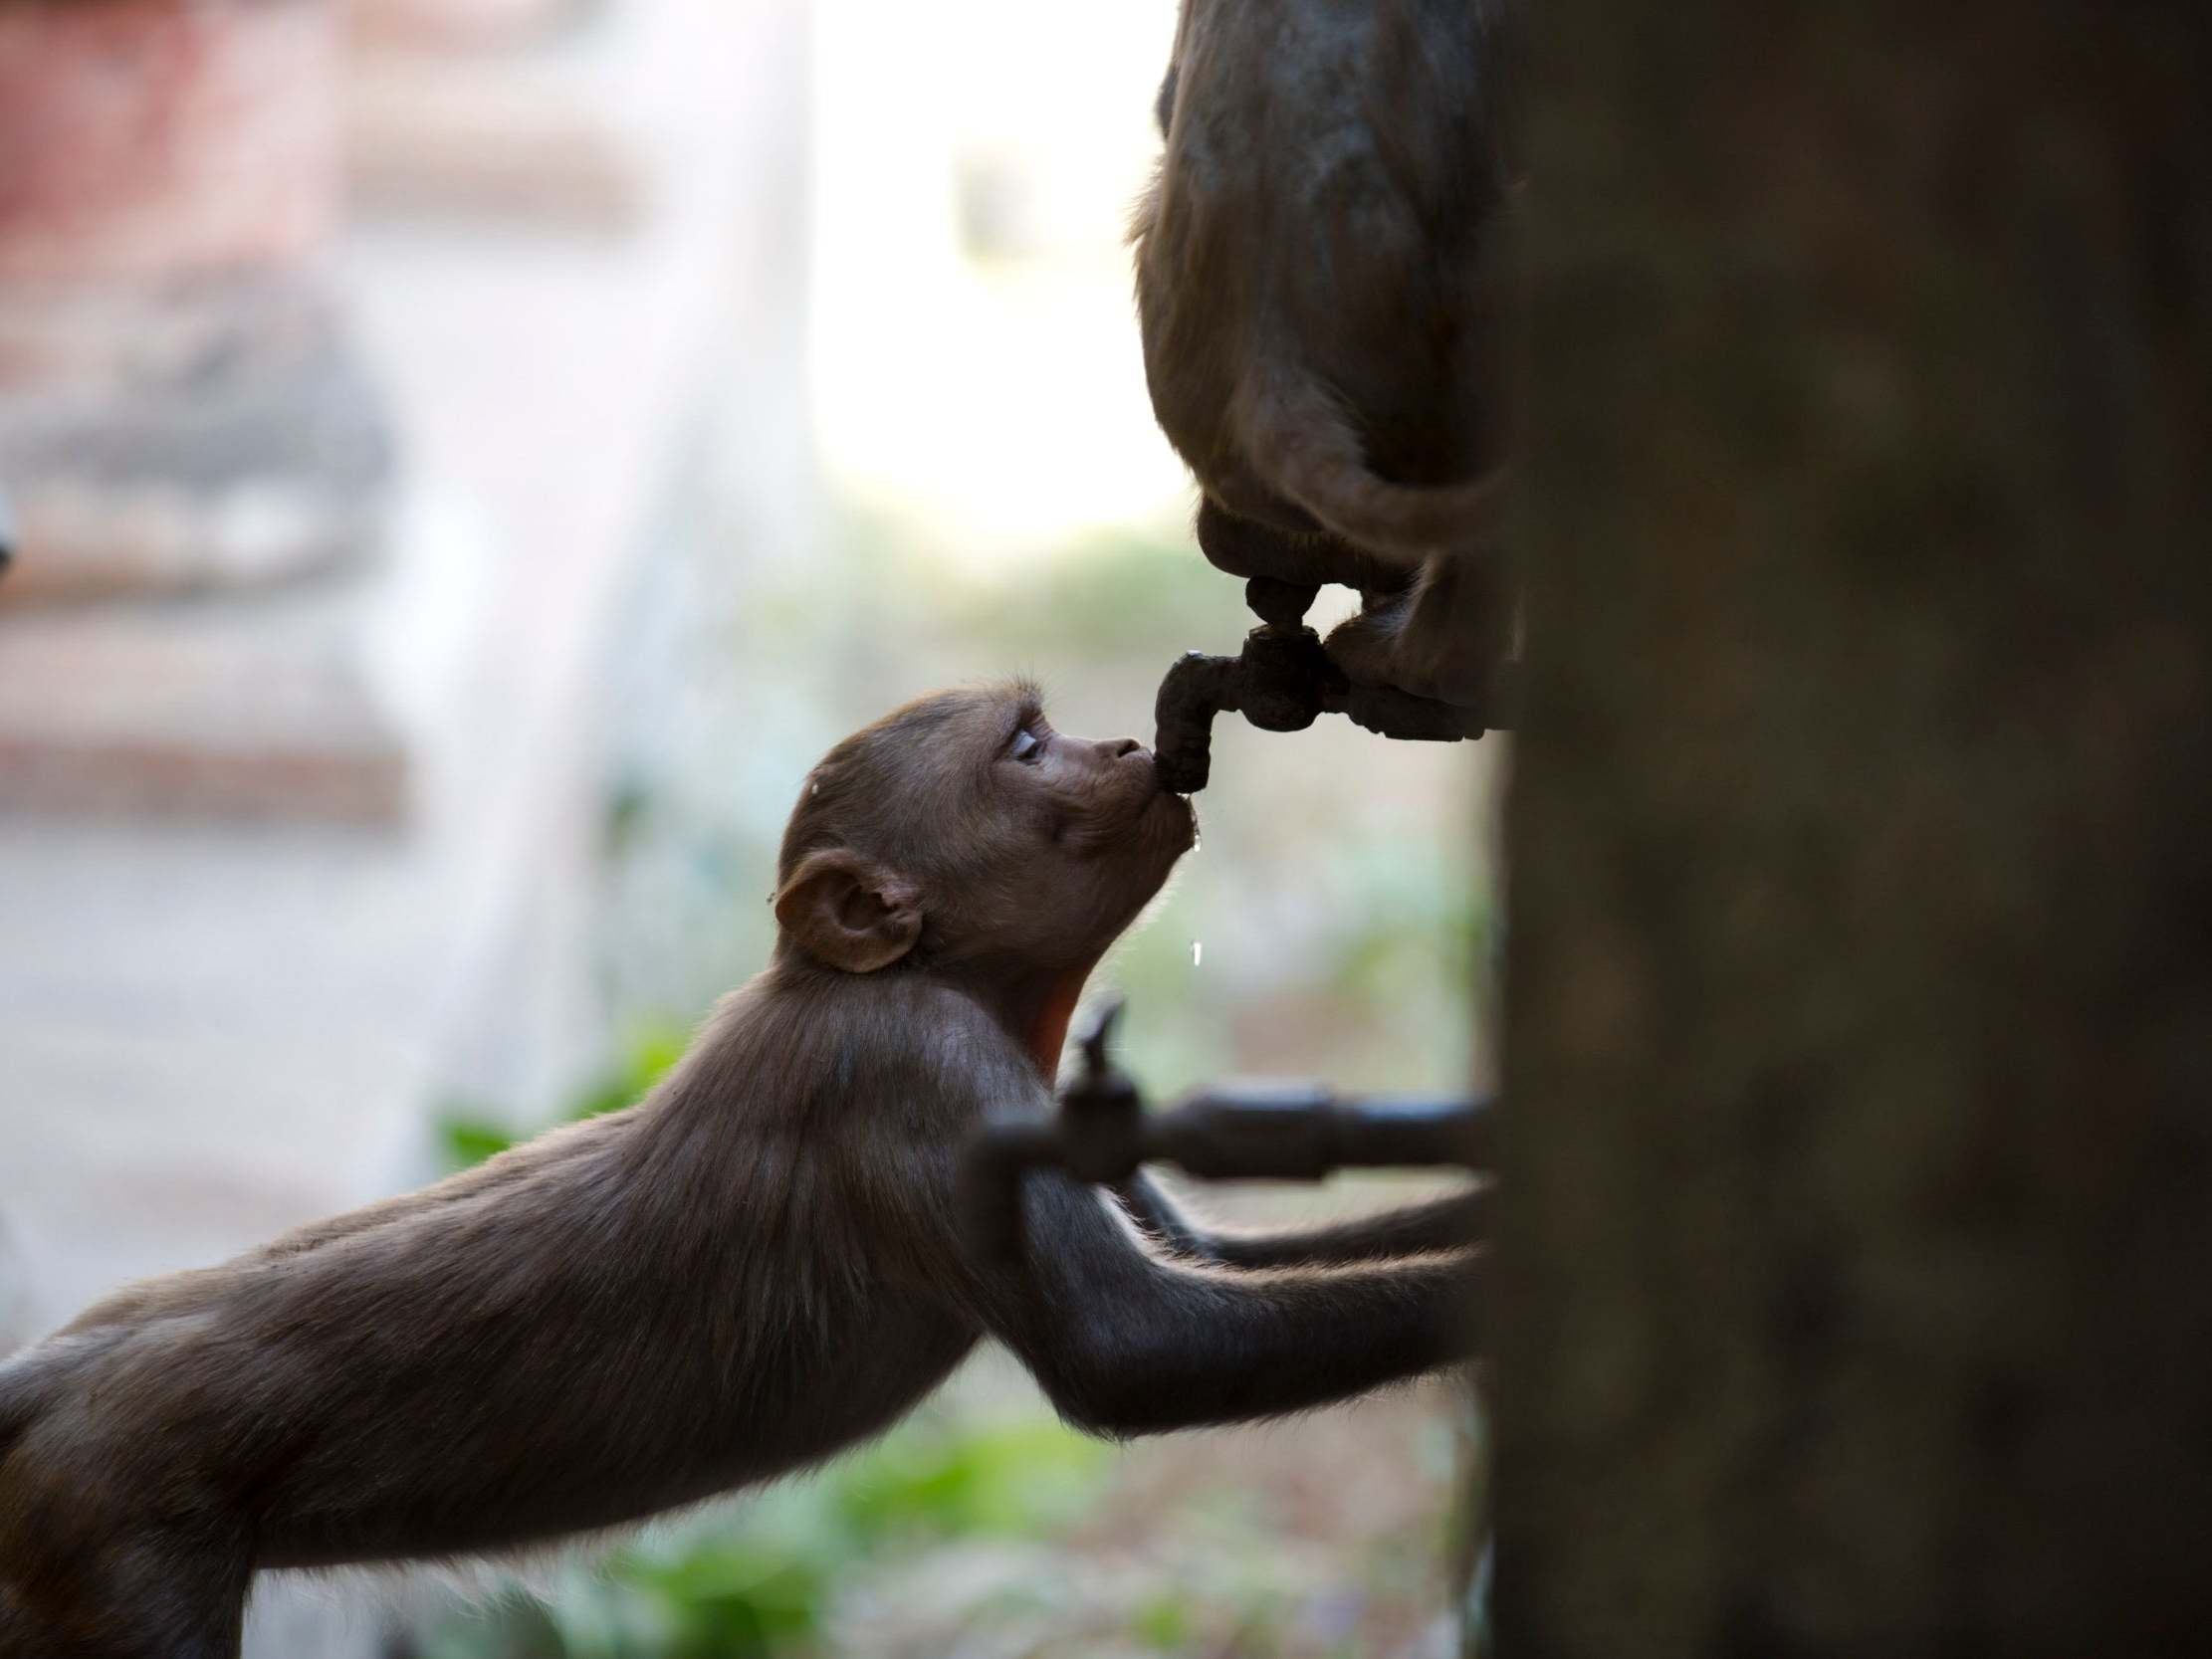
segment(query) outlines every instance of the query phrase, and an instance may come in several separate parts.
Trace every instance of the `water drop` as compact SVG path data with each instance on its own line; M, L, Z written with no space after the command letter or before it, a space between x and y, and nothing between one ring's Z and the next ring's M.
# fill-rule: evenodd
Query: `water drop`
M1192 962L1194 967L1201 966L1203 955L1203 942L1195 939L1192 942Z

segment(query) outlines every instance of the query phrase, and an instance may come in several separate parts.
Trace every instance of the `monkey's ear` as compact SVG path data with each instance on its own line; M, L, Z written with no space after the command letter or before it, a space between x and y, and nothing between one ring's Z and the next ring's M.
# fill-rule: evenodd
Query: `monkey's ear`
M831 850L808 856L774 901L776 922L812 955L830 965L856 973L871 972L901 958L914 946L923 924L919 892L914 886L847 851Z

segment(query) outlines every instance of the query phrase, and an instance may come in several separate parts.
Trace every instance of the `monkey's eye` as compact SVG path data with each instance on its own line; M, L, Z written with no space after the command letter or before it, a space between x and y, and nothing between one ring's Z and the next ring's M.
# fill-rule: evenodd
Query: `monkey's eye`
M1035 760L1041 752L1042 742L1033 730L1025 726L1015 732L1008 749L1008 756L1016 761L1029 762Z

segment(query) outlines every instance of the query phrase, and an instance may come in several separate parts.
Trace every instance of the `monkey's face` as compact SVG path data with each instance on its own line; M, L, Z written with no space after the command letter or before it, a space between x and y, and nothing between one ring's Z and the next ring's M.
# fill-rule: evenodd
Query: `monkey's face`
M866 972L918 950L925 960L985 959L1055 969L1093 961L1156 894L1196 833L1189 802L1161 787L1151 753L1133 738L1097 740L1062 734L1051 726L1032 688L1018 685L939 694L910 704L839 745L812 772L785 836L776 914L788 933L818 960Z
M1134 737L1094 739L1057 732L1033 694L1019 689L995 710L986 815L999 827L988 857L995 868L988 885L1002 891L992 926L1029 941L1041 956L1053 944L1052 929L1086 954L1105 947L1161 889L1176 862L1195 840L1195 817L1187 799L1162 787L1151 752Z

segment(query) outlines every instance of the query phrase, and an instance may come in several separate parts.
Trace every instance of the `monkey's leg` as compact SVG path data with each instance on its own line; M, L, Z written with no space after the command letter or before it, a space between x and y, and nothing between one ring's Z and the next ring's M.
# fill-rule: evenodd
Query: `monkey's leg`
M1216 1230L1181 1206L1150 1176L1141 1172L1111 1189L1144 1229L1180 1255L1220 1266L1255 1268L1352 1264L1449 1250L1481 1242L1488 1193L1480 1189L1456 1193L1318 1228L1243 1234Z
M1270 1416L1340 1400L1471 1355L1476 1343L1477 1263L1473 1256L1416 1258L1386 1266L1260 1271L1217 1269L1163 1260L1147 1252L1089 1191L1056 1174L1038 1174L1027 1181L1023 1260L985 1281L978 1299L988 1325L1024 1360L1064 1417L1094 1432L1122 1436Z
M1430 555L1417 582L1398 593L1374 594L1362 611L1332 630L1324 644L1330 661L1356 685L1387 686L1462 708L1485 707L1495 670L1510 646L1514 606L1511 585L1504 561L1494 549L1460 548Z

